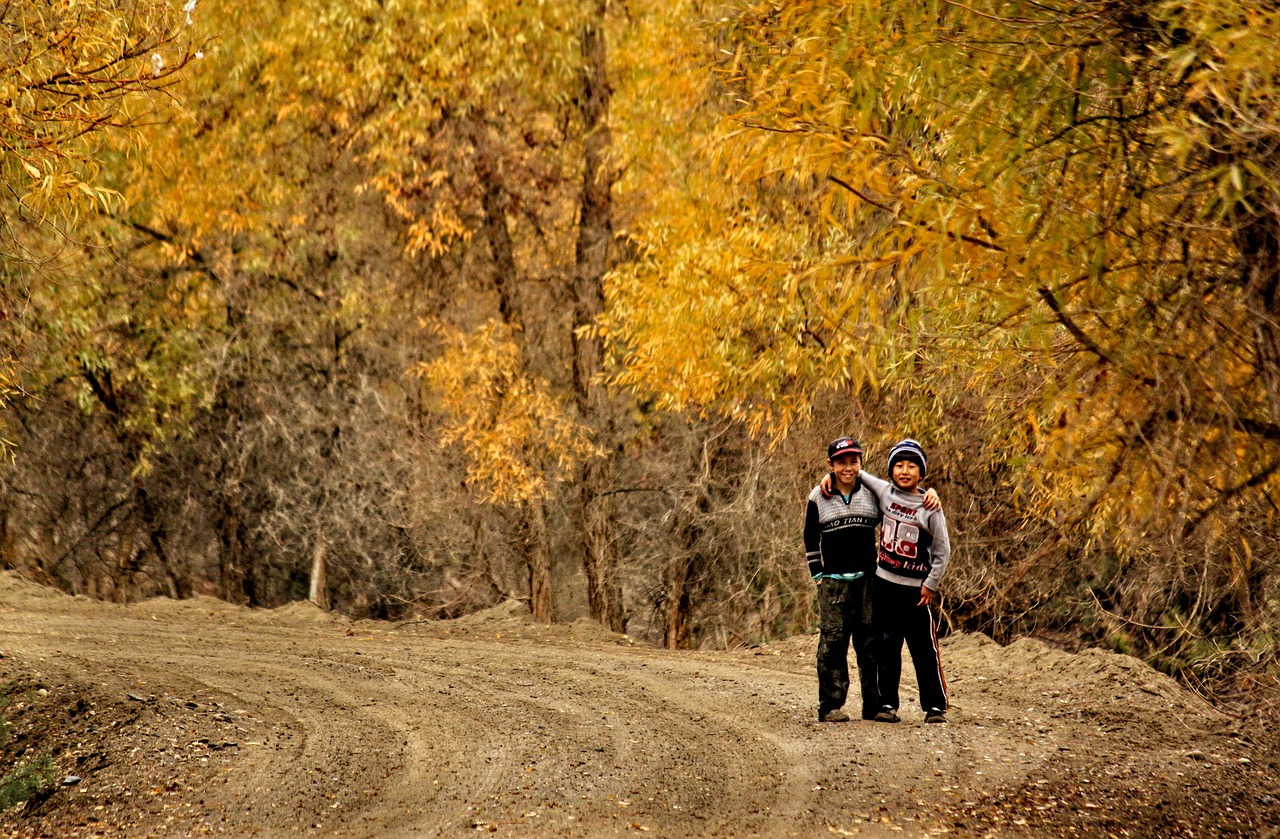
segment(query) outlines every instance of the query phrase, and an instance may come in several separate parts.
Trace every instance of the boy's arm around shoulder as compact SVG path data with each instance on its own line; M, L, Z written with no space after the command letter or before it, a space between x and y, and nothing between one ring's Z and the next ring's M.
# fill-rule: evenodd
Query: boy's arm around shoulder
M951 550L948 528L944 512L939 508L935 510L925 511L922 521L926 526L932 538L930 549L931 570L924 583L925 587L937 591L948 564Z
M864 470L860 472L859 479L882 501L887 499L894 484ZM928 510L941 510L941 504L940 499L935 489L931 487L924 492L923 506Z
M859 480L871 490L873 494L882 500L887 498L892 486L890 482L870 473L864 469L859 472Z

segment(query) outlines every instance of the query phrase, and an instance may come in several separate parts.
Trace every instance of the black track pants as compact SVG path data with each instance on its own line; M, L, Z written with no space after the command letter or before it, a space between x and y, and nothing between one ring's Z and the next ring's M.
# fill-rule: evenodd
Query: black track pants
M920 598L920 586L905 586L874 578L875 659L877 664L878 688L881 705L898 709L902 659L902 648L904 640L910 653L919 685L921 705L924 710L948 708L946 686L938 650L935 621L929 607L917 605Z
M876 672L874 663L871 588L870 577L865 577L852 581L822 579L817 587L820 616L820 637L817 654L817 670L819 685L819 716L845 705L850 683L848 668L848 648L852 643L859 672L863 715L874 714L880 703L876 685Z

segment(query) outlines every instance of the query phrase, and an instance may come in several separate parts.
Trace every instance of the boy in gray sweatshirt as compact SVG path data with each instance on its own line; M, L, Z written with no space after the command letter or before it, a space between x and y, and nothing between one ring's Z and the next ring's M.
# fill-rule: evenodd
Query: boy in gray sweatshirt
M874 719L884 722L898 722L902 646L905 640L915 669L926 723L946 723L947 691L937 643L936 626L931 608L950 557L950 544L945 515L941 509L925 509L920 484L927 472L927 458L919 442L905 438L892 448L889 457L890 484L862 473L862 480L876 493L883 513L873 592L877 685L881 707Z

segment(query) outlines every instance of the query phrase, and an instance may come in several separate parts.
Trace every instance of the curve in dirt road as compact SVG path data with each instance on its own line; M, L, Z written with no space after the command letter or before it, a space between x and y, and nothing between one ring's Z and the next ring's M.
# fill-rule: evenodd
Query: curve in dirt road
M954 702L948 725L926 725L908 708L900 725L816 722L813 635L745 651L681 653L651 649L589 623L538 627L517 603L456 621L392 624L346 621L301 604L274 611L250 611L207 599L114 606L58 594L0 574L0 638L12 761L33 760L44 747L59 771L82 779L3 813L0 828L13 835L453 836L457 835L564 836L1073 835L1147 829L1209 835L1267 829L1267 806L1245 804L1267 794L1268 746L1139 661L1096 651L1074 656L1028 640L1003 648L980 636L953 636L942 645ZM1191 805L1197 794L1215 800L1215 814Z

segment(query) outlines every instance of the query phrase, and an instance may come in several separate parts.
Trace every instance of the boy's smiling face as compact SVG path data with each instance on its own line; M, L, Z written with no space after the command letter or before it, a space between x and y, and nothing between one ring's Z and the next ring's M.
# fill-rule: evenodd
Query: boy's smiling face
M896 486L905 492L912 492L916 490L921 480L920 467L917 463L907 460L898 460L893 464L892 473L892 479Z
M833 459L828 461L834 474L838 488L843 492L847 493L852 489L860 474L861 462L861 456L856 453L848 453L839 455Z

